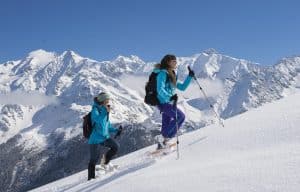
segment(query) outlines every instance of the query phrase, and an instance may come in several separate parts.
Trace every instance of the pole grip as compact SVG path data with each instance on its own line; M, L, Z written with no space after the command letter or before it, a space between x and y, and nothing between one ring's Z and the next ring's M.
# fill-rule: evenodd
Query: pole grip
M192 71L190 67L191 66L187 66L189 72ZM196 80L196 76L194 74L193 78Z
M175 101L174 99L173 106L177 108L177 105L178 97Z

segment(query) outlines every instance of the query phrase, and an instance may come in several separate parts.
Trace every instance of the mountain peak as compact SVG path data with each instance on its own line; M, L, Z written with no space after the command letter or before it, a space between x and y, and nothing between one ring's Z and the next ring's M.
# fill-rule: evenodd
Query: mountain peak
M145 62L138 57L139 56L132 55L129 57L124 56L120 55L114 60L114 62L129 63L143 63Z
M44 65L48 63L53 60L56 56L57 55L53 52L48 52L42 49L38 49L38 50L33 51L29 53L27 58L31 60L31 64L36 65Z
M203 53L205 53L209 55L214 54L218 54L218 52L213 48L209 48L203 51Z
M36 58L47 57L51 56L51 57L55 55L55 53L53 52L48 52L42 49L39 49L35 50L29 53L28 56L30 58Z
M67 57L80 56L78 54L71 50L66 50L68 51L64 51L62 54L62 56Z
M78 62L84 59L84 58L75 52L71 50L66 50L68 51L64 51L61 55L61 57L64 57L62 58L68 60L72 59L76 62Z

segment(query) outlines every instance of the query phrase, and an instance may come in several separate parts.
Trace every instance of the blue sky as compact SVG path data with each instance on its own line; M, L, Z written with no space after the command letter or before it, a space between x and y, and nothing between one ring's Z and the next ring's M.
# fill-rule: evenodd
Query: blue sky
M287 56L300 55L300 16L299 11L300 1L294 0L179 0L51 0L0 0L0 63L10 60L22 59L30 52L37 49L43 49L60 53L66 50L73 50L83 56L98 60L111 60L120 55L137 55L145 61L158 61L167 53L172 53L178 56L190 56L209 48L214 48L220 53L268 65L274 64L283 57Z

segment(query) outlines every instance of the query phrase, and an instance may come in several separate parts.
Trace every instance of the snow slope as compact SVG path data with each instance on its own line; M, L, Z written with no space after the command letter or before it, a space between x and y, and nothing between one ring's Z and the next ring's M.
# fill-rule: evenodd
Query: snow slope
M191 192L206 191L282 191L297 192L300 188L300 131L299 127L300 121L300 93L285 98L265 105L229 119L225 120L225 128L216 125L212 125L180 136L180 159L176 161L176 152L159 159L150 159L145 153L156 146L149 147L115 160L114 162L122 167L116 174L101 176L91 181L86 181L87 174L86 170L36 189L32 191L92 191L113 192L117 191L128 192L140 191L147 192L159 191L166 192L176 192L187 191Z

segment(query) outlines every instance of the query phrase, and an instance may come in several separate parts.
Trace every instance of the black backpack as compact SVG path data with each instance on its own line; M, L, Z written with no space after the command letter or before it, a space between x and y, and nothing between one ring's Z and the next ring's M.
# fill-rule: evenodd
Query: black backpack
M146 94L144 100L145 103L152 106L155 106L159 104L159 101L157 97L157 77L158 73L156 73L152 72L147 83L146 84L145 88Z
M88 113L88 114L83 117L83 136L88 139L90 136L92 132L94 125L92 125L91 114L91 112ZM100 110L99 112L98 108L96 108L98 111L100 114Z
M88 113L88 114L83 117L83 136L88 139L90 136L92 132L93 128L93 127L91 119L91 112Z

